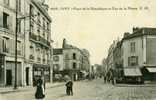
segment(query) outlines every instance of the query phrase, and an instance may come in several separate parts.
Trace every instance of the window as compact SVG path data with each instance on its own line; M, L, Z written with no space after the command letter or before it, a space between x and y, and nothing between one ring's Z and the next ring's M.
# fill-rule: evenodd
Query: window
M43 36L45 39L45 19L43 17Z
M128 66L134 66L138 65L138 56L130 56L132 57L128 57Z
M76 59L76 55L77 54L73 53L73 59Z
M30 53L33 54L34 54L34 48L31 44L30 49Z
M21 11L21 0L18 0L18 8L17 8L20 13Z
M131 52L135 52L135 42L131 42L130 45L130 50Z
M18 20L18 32L21 33L21 20Z
M49 23L47 21L47 30L50 31Z
M3 37L2 45L3 49L3 52L9 53L9 47L8 46L9 38Z
M4 0L4 4L7 5L9 5L10 1L11 0Z
M40 22L40 13L38 11L38 15L37 20L40 25L41 20Z
M5 28L9 29L9 15L7 13L3 12L3 28Z
M30 24L32 25L30 25L31 33L31 34L34 33L34 24L32 20Z
M37 53L37 59L40 63L41 59L40 54L41 54L39 46L36 51Z
M73 62L73 69L76 69L76 65L77 66L75 62Z
M20 55L21 55L21 51L22 47L21 41L17 41L17 54Z
M53 59L55 61L59 61L59 56L54 56Z
M34 15L34 9L32 5L30 5L30 14L32 18Z

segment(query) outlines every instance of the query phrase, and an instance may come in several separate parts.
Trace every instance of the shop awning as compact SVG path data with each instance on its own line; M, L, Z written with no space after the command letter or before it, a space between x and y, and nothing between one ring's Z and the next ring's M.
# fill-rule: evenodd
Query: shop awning
M124 68L124 75L127 76L142 76L142 74L139 68Z
M156 73L156 68L147 68L148 71L152 73Z

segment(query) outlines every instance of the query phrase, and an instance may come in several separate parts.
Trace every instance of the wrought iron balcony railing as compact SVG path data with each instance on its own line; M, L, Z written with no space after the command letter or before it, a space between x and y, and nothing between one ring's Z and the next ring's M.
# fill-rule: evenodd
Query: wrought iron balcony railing
M30 34L30 39L34 40L38 42L43 45L45 45L49 47L50 46L50 42L44 38L40 36L34 34Z

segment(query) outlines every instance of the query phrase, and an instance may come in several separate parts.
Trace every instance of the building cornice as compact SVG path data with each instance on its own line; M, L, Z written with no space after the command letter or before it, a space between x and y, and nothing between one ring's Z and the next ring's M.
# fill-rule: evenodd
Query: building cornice
M52 21L52 19L51 18L47 12L42 6L42 5L34 0L31 0L31 1L42 13L51 23Z

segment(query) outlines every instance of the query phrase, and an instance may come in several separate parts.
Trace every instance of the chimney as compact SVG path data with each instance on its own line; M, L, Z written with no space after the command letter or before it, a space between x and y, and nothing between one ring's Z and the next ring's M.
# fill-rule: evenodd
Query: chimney
M62 47L63 48L67 47L66 46L66 39L64 37Z
M124 34L124 38L125 38L131 34L129 32L125 32Z
M141 28L137 27L133 27L133 33L139 30Z

